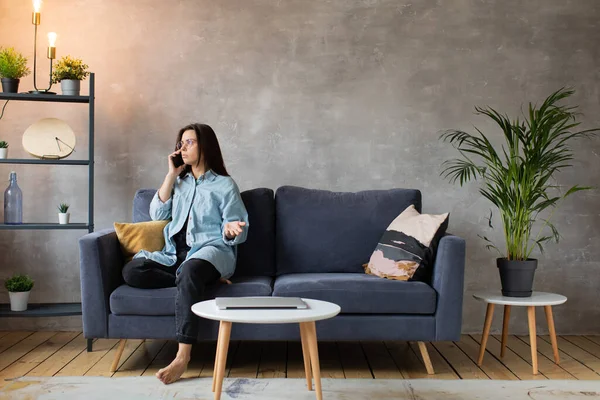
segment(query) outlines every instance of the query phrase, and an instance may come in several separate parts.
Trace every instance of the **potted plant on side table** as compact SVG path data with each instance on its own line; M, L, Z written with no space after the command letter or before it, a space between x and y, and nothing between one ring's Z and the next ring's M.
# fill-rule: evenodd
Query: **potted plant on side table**
M69 205L64 203L61 203L58 207L59 212L58 217L59 215L59 224L68 224L69 222L70 217L70 213L68 213Z
M30 292L35 282L27 275L20 274L16 274L5 281L5 288L8 290L10 299L11 311L23 311L27 310L28 301Z
M82 59L73 58L69 56L65 56L58 61L52 74L52 83L61 83L62 95L69 95L78 96L80 93L80 82L89 75L88 65L83 63Z
M3 93L18 93L18 90L20 79L30 74L31 72L27 65L27 58L10 46L9 48L0 48L0 75Z
M0 159L6 159L8 156L8 148L9 146L7 142L5 141L0 141Z
M487 248L497 250L501 255L497 260L501 281L503 295L513 297L531 297L534 275L538 260L529 257L536 246L543 252L543 243L553 238L558 243L560 233L550 220L559 202L575 192L590 189L590 187L572 186L563 194L559 192L560 186L552 181L556 173L571 166L569 162L573 159L573 152L567 145L574 139L595 136L600 129L573 131L580 123L576 121L576 108L557 104L572 95L574 90L562 88L548 96L540 107L529 104L528 115L513 120L491 108L476 107L477 113L488 117L500 127L506 141L501 148L495 147L486 135L478 129L476 135L457 130L449 130L443 133L441 138L453 144L463 157L444 162L445 168L442 174L453 183L458 181L461 185L474 179L481 179L480 193L499 209L507 248L503 254L486 236L482 238L488 242ZM533 236L534 223L539 219L541 223L537 235ZM546 211L551 213L543 219L539 214ZM490 214L489 225L493 228Z

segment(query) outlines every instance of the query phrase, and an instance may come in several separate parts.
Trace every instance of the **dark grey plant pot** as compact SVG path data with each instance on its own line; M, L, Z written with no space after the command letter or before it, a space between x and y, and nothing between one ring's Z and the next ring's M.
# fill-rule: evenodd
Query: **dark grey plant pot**
M499 271L501 280L502 292L502 296L517 297L530 297L532 294L532 290L535 271L537 267L537 259L530 259L522 261L513 260L509 260L505 258L497 258L497 264Z
M18 93L18 90L20 79L6 78L1 78L2 89L4 93Z

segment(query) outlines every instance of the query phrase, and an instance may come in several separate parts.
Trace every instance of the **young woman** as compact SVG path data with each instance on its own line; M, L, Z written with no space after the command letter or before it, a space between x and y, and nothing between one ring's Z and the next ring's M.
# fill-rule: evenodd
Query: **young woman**
M191 307L194 303L204 300L205 287L233 275L236 262L236 246L246 240L249 225L247 213L236 184L226 171L218 141L212 127L202 124L191 124L181 129L177 135L176 150L168 156L168 172L162 185L152 200L150 206L151 220L171 220L164 229L165 246L163 250L155 252L141 251L123 268L123 278L128 285L139 288L152 288L177 287L176 307L175 312L176 334L179 345L176 357L168 366L160 370L156 375L163 383L168 384L178 380L184 372L190 359L191 346L197 339L199 318L192 313ZM177 167L175 161L180 153L184 164Z

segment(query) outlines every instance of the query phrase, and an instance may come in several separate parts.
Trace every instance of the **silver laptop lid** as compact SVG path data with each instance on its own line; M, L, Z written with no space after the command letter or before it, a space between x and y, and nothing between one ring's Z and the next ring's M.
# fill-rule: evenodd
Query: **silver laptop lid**
M308 308L307 304L300 298L294 297L266 297L217 297L215 301L217 308L222 309L304 309Z

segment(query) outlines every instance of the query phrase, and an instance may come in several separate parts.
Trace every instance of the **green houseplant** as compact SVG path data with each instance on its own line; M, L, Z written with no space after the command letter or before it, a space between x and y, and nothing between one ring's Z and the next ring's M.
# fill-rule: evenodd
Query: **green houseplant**
M27 310L27 305L30 292L34 285L34 281L27 275L20 274L16 274L5 281L5 287L9 293L11 307L11 311L23 311Z
M30 74L31 72L27 65L27 58L10 46L9 48L0 48L0 75L3 91L7 93L17 93L20 80L20 78L24 77Z
M80 91L80 82L86 78L89 74L88 70L89 66L80 59L69 56L65 56L58 61L52 74L52 83L56 83L61 82L62 95L79 95Z
M7 142L5 141L0 141L0 159L6 159L8 154L8 148L9 146Z
M593 136L598 133L598 129L573 131L578 125L576 108L557 104L572 95L574 90L562 88L547 97L539 107L529 104L527 115L513 120L491 108L476 107L477 113L490 118L501 128L505 141L503 148L495 148L485 134L476 128L476 135L457 130L448 130L440 138L451 143L461 154L461 158L445 161L442 175L453 183L458 181L462 185L471 180L481 179L480 193L499 209L506 247L504 254L486 237L482 238L488 242L487 249L497 249L501 257L497 259L503 295L515 297L531 297L535 269L538 261L529 257L536 247L543 252L544 243L552 239L558 242L560 233L550 220L559 202L572 194L591 187L571 186L564 194L553 180L556 173L571 166L570 162L574 157L568 145L574 139ZM537 234L533 235L534 225L539 219L542 226L535 226Z
M68 213L69 205L65 203L62 203L57 207L59 211L59 224L68 224L69 222L70 217L70 213Z

